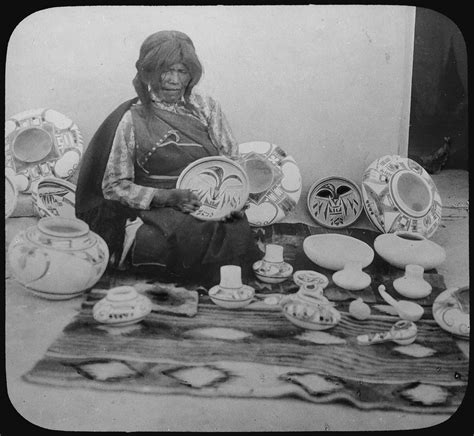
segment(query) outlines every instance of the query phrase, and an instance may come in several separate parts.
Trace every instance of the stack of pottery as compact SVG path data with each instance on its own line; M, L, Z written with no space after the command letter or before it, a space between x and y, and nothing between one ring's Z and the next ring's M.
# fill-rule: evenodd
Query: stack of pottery
M253 288L242 283L241 272L241 267L236 265L225 265L220 268L220 283L214 286L210 289L208 294L211 300L217 305L229 309L235 309L247 306L253 299L255 292Z
M109 256L108 248L104 240L98 235L91 231L86 223L75 218L55 217L47 217L39 220L37 224L15 235L8 247L8 259L13 276L32 293L45 298L58 300L76 297L94 285L105 271L108 264Z
M283 246L274 244L267 244L265 250L265 254L263 258L253 264L253 270L258 279L267 283L280 283L290 277L293 271L293 267L284 261L283 254Z

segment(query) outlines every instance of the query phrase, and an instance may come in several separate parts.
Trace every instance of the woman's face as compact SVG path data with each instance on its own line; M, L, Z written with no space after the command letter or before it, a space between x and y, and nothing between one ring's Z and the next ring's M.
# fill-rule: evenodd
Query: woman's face
M191 79L188 69L181 63L177 63L170 66L168 70L161 74L158 80L157 86L152 86L157 97L162 101L169 103L174 103L181 99L184 94L185 90Z

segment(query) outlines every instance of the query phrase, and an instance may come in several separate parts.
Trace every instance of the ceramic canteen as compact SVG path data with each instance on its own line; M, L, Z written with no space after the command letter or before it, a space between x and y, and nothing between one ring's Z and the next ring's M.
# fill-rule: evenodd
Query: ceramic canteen
M397 301L386 292L384 285L380 285L378 289L380 294L385 301L393 307L395 308L398 314L401 318L406 320L415 321L419 320L422 316L424 312L423 307L416 303L409 301L403 300Z
M152 310L152 304L149 298L140 294L131 286L119 286L108 291L106 297L95 304L93 308L93 316L95 320L101 323L113 326L123 326L137 323L144 319Z
M77 219L58 217L47 217L39 220L37 225L30 227L14 236L8 247L8 260L13 276L30 291L37 295L49 299L68 299L77 296L95 284L105 271L109 258L108 248L104 240L98 235L91 231L86 223Z
M254 299L255 292L253 288L242 283L241 274L241 267L234 265L225 265L220 268L220 283L211 288L208 293L209 297L216 305L230 309L235 309L247 306Z
M383 332L374 332L367 334L357 336L356 340L361 345L368 345L381 343L391 341L401 345L408 345L414 342L417 336L417 327L412 321L404 320L400 320L395 323L389 331Z
M446 260L446 254L444 248L420 234L404 231L398 231L393 233L388 233L377 236L374 242L374 249L382 258L390 264L398 268L403 269L409 264L414 264L422 266L426 270L435 268Z
M283 256L283 246L274 244L267 244L265 248L265 254L263 258L253 264L253 270L258 279L267 283L280 283L290 277L293 271L293 267L284 261Z
M371 281L371 277L366 273L362 271L362 263L357 261L348 261L342 270L338 271L331 276L335 284L343 289L355 291L365 289L370 285Z
M394 280L393 285L394 289L400 294L408 298L423 298L427 296L431 293L432 289L431 285L423 279L423 274L424 270L422 266L409 264L405 268L405 272L404 276Z

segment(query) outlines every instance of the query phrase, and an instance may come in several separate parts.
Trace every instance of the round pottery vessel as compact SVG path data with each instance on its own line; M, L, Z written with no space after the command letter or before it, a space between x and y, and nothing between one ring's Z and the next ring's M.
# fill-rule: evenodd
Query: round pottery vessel
M75 218L75 196L76 186L70 182L54 177L46 177L33 184L31 193L33 205L36 212L40 217L57 216L61 216L67 218Z
M383 233L391 233L402 230L421 234L428 238L432 236L441 222L442 208L441 198L433 181L425 169L416 162L408 158L397 155L386 155L375 160L368 166L363 175L361 185L365 211L372 224Z
M298 270L293 275L293 279L296 285L300 286L309 285L313 285L319 287L323 289L327 286L329 282L328 278L324 275L315 271L309 270Z
M431 293L432 289L431 285L423 279L424 268L418 265L410 265L412 264L406 266L404 276L394 280L393 285L394 289L400 294L408 298L416 299L419 298L423 298L427 296Z
M37 295L49 299L68 299L77 296L95 284L105 271L109 258L108 248L104 240L98 235L91 231L86 223L81 220L61 217L47 217L39 220L37 225L30 227L14 236L8 248L8 259L13 276L30 291Z
M293 271L293 267L284 261L283 256L283 246L275 244L267 244L265 248L265 254L262 260L257 261L253 265L253 270L258 279L267 283L280 283L290 277Z
M93 316L95 320L101 323L116 326L123 326L137 323L144 319L152 310L152 305L150 300L145 296L139 294L132 286L119 286L108 291L106 297L94 305L93 310Z
M374 256L374 252L370 246L361 240L349 236L332 233L328 234L310 235L303 241L303 249L308 258L316 264L327 269L338 271L343 269L346 264L351 261L360 262L362 268L367 267L373 260Z
M323 296L323 299L314 299L300 294L286 298L281 303L282 311L284 315L290 322L299 327L311 330L325 330L333 327L338 324L341 318L340 312L329 302Z
M403 269L409 264L414 264L422 266L426 270L435 268L446 260L446 254L444 248L432 241L419 234L405 231L398 231L394 233L381 234L374 240L374 249L382 258L390 264L398 268Z
M342 270L338 271L331 276L335 284L340 287L347 290L361 290L366 288L370 285L371 281L371 277L366 273L362 271L362 266L361 262L350 261L346 263L346 264Z
M442 329L446 331L462 338L469 338L470 334L470 304L469 287L462 287L460 288L451 288L444 291L435 299L432 309L434 319Z

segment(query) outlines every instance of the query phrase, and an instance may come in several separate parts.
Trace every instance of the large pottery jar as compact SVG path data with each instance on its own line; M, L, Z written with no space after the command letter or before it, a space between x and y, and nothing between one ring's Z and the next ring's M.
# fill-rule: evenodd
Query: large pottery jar
M446 260L446 254L444 248L432 241L419 234L409 232L399 231L400 232L382 234L377 237L374 242L374 249L382 258L392 265L403 270L409 264L421 265L426 271L436 267Z
M98 235L91 231L86 223L76 218L54 217L47 217L39 220L37 224L15 235L8 248L8 260L14 277L31 292L44 298L58 300L76 297L94 285L104 273L109 259L109 252L105 241Z

